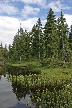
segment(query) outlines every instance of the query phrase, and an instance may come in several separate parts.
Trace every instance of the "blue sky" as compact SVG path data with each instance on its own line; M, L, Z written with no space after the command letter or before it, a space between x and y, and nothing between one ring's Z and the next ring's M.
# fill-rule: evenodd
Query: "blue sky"
M59 17L61 9L62 9L63 13L64 13L64 17L65 17L69 26L71 25L72 21L72 0L0 0L0 35L1 33L0 38L0 43L2 40L4 46L4 44L5 44L9 45L8 44L12 43L15 33L16 35L17 30L20 26L20 24L21 22L21 27L22 25L23 29L28 29L26 30L30 31L32 27L36 22L39 17L41 18L43 26L45 24L46 20L47 14L50 8L52 8L55 13L56 17Z

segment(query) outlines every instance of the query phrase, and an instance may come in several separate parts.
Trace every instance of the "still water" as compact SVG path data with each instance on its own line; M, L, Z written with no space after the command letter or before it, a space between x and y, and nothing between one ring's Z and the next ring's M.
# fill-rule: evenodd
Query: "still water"
M49 80L48 78L48 82L45 82L46 79L43 78L44 76L43 77L37 74L41 73L40 72L36 70L31 71L29 66L29 68L22 67L8 66L9 67L0 68L0 108L72 108L72 85L69 80L60 80L59 84L56 79L55 83L54 81L53 83L50 82L49 84ZM41 82L40 80L41 78Z
M31 99L29 95L30 94L25 94L25 96L22 96L24 95L20 93L19 95L20 89L21 89L23 88L19 87L19 92L17 91L16 93L14 90L14 86L16 86L16 85L12 83L14 82L9 81L7 78L8 74L4 73L3 76L0 70L0 108L34 108L34 105L31 104Z

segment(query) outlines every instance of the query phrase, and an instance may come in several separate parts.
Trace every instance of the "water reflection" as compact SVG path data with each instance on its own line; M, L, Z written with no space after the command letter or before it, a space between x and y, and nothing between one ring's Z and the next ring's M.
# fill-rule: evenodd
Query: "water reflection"
M8 72L8 74L15 75L25 75L36 74L40 74L41 72L41 70L40 69L36 69L30 65L26 66L20 66L22 67L16 66L6 66L6 72Z
M3 106L4 105L8 107L5 108L70 108L72 107L71 105L72 101L72 89L71 84L70 86L67 82L58 84L56 80L56 82L52 84L50 83L46 83L46 84L43 82L39 82L38 75L29 75L29 71L30 73L32 72L24 69L25 68L13 67L7 67L9 68L5 68L5 73L3 73L4 77L5 77L8 79L8 83L6 79L5 80L3 85L3 81L1 86L0 84L1 89L0 87L1 92L0 97L5 98L6 98L5 101L2 101L0 100L1 102L0 106L3 107ZM6 71L7 72L7 78L6 76ZM3 88L4 87L2 90L2 84L3 86L4 84ZM2 77L1 75L1 80L2 82ZM9 102L9 103L7 102L8 100ZM8 103L9 107L8 106L7 105ZM3 102L4 102L4 104L2 103ZM28 71L28 75L27 73ZM4 93L3 91L4 89ZM1 74L2 75L2 72ZM10 102L10 105L9 104Z
M18 82L15 83L14 81L10 82L12 81L8 81L7 77L10 77L10 73L9 75L8 72L5 71L5 68L1 68L0 73L0 108L30 108L30 105L27 105L28 100L30 103L31 101L31 100L29 96L29 94L28 96L25 92L24 94L24 88L20 87L22 86L17 83ZM23 97L24 95L24 99Z
M22 103L19 104L14 105L16 106L8 107L9 108L31 108L26 105Z
M14 81L12 76L12 88L14 89L12 89L16 96L18 100L18 102L22 100L20 99L25 99L27 96L30 97L30 101L27 100L27 105L32 106L29 108L39 108L37 107L36 107L36 103L33 103L32 99L32 95L35 93L34 89L37 90L34 88L33 90L27 86L27 87L23 85L20 85L22 84L18 82L17 78L17 76L15 81Z
M0 68L0 75L5 75L6 71L5 73L5 68L6 67L2 66Z
M12 82L12 85L13 89L12 89L14 93L15 93L18 100L19 102L22 98L26 99L25 98L27 94L29 95L30 94L29 89L25 87L20 84L17 84L17 82Z
M37 71L35 71L31 73L31 69L30 71L27 67L27 70L24 66L24 68L20 67L22 68L18 67L15 67L12 66L8 67L7 66L6 70L8 73L8 79L11 78L13 78L9 81L12 81L12 86L11 84L12 88L14 94L15 92L16 97L18 100L19 103L21 100L21 99L25 99L27 96L30 97L30 101L27 100L27 105L31 106L29 107L32 108L37 108L42 104L40 103L36 103L38 102L34 100L36 99L32 100L34 99L32 98L36 93L37 88L33 88L29 87L29 85L27 83L27 79L26 79L23 80L24 84L22 86L19 80L18 82L18 77L21 75L23 75L24 79L25 77L25 75L34 74L38 74ZM38 76L36 76L34 80L37 79ZM15 75L15 79L14 77Z

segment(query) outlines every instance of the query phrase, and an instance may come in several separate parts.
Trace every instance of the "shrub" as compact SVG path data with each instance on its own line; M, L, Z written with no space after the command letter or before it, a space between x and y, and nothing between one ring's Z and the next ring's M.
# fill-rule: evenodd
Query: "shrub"
M41 63L43 67L44 66L55 68L57 67L68 68L72 66L72 64L69 62L65 62L61 60L53 58L43 58L45 59L41 59Z

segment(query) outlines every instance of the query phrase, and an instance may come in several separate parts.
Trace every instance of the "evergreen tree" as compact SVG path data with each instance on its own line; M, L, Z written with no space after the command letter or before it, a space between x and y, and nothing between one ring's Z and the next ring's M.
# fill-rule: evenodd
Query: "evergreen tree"
M45 47L45 52L46 52L45 56L51 58L49 57L53 58L57 57L58 53L58 42L57 44L58 40L57 31L56 20L53 10L50 8L49 12L47 16L47 21L44 28L45 28L44 33Z
M6 43L3 49L3 55L6 60L8 59L8 53L7 46Z
M7 60L8 52L6 45L5 46L4 48L2 43L1 41L0 48L0 59Z
M40 59L42 56L43 58L44 50L43 52L44 47L44 43L42 30L42 26L41 19L39 18L36 24L36 25L33 26L31 33L31 44L32 52L32 56L33 56Z
M2 43L1 41L0 48L0 59L3 59L3 48Z
M13 49L11 45L12 44L9 44L8 49L8 60L11 60L9 59L13 60L13 56L14 54Z
M19 31L18 29L18 34L16 34L16 37L15 35L14 39L12 46L12 49L11 47L9 52L12 53L12 59L15 60L19 61L24 60L29 58L30 54L30 37L29 33L25 30L25 33L21 27Z
M72 55L70 54L72 49L72 24L71 27L70 34L69 31L68 26L66 22L66 20L63 15L62 11L61 11L60 16L57 21L56 19L53 11L50 7L50 9L47 16L47 21L44 27L44 32L42 29L42 25L40 17L37 22L32 28L31 32L30 33L25 30L24 32L23 28L18 29L18 31L16 35L15 34L12 46L9 46L9 49L8 58L17 61L28 60L30 58L35 58L39 59L46 57L46 59L49 58L56 58L51 60L55 60L57 58L64 61L64 62L69 61L71 60L70 56ZM69 39L68 36L68 32L69 34ZM2 49L2 44L1 47Z
M39 58L43 57L44 53L44 42L43 37L44 39L42 31L42 26L41 19L39 18L36 24L37 34L38 32L37 36L38 34L38 58L41 59Z
M38 34L36 29L36 25L34 25L32 29L30 34L31 38L31 53L32 57L37 58L38 58L38 46L39 48L38 43Z
M72 24L71 26L69 36L69 47L72 51Z
M24 47L26 59L28 60L31 56L31 40L30 35L27 31L26 29L25 32L25 42L23 47Z
M68 26L66 22L66 20L63 15L62 10L60 16L58 19L58 29L59 43L59 58L65 62L67 57L68 57L69 53L69 49L68 38Z

